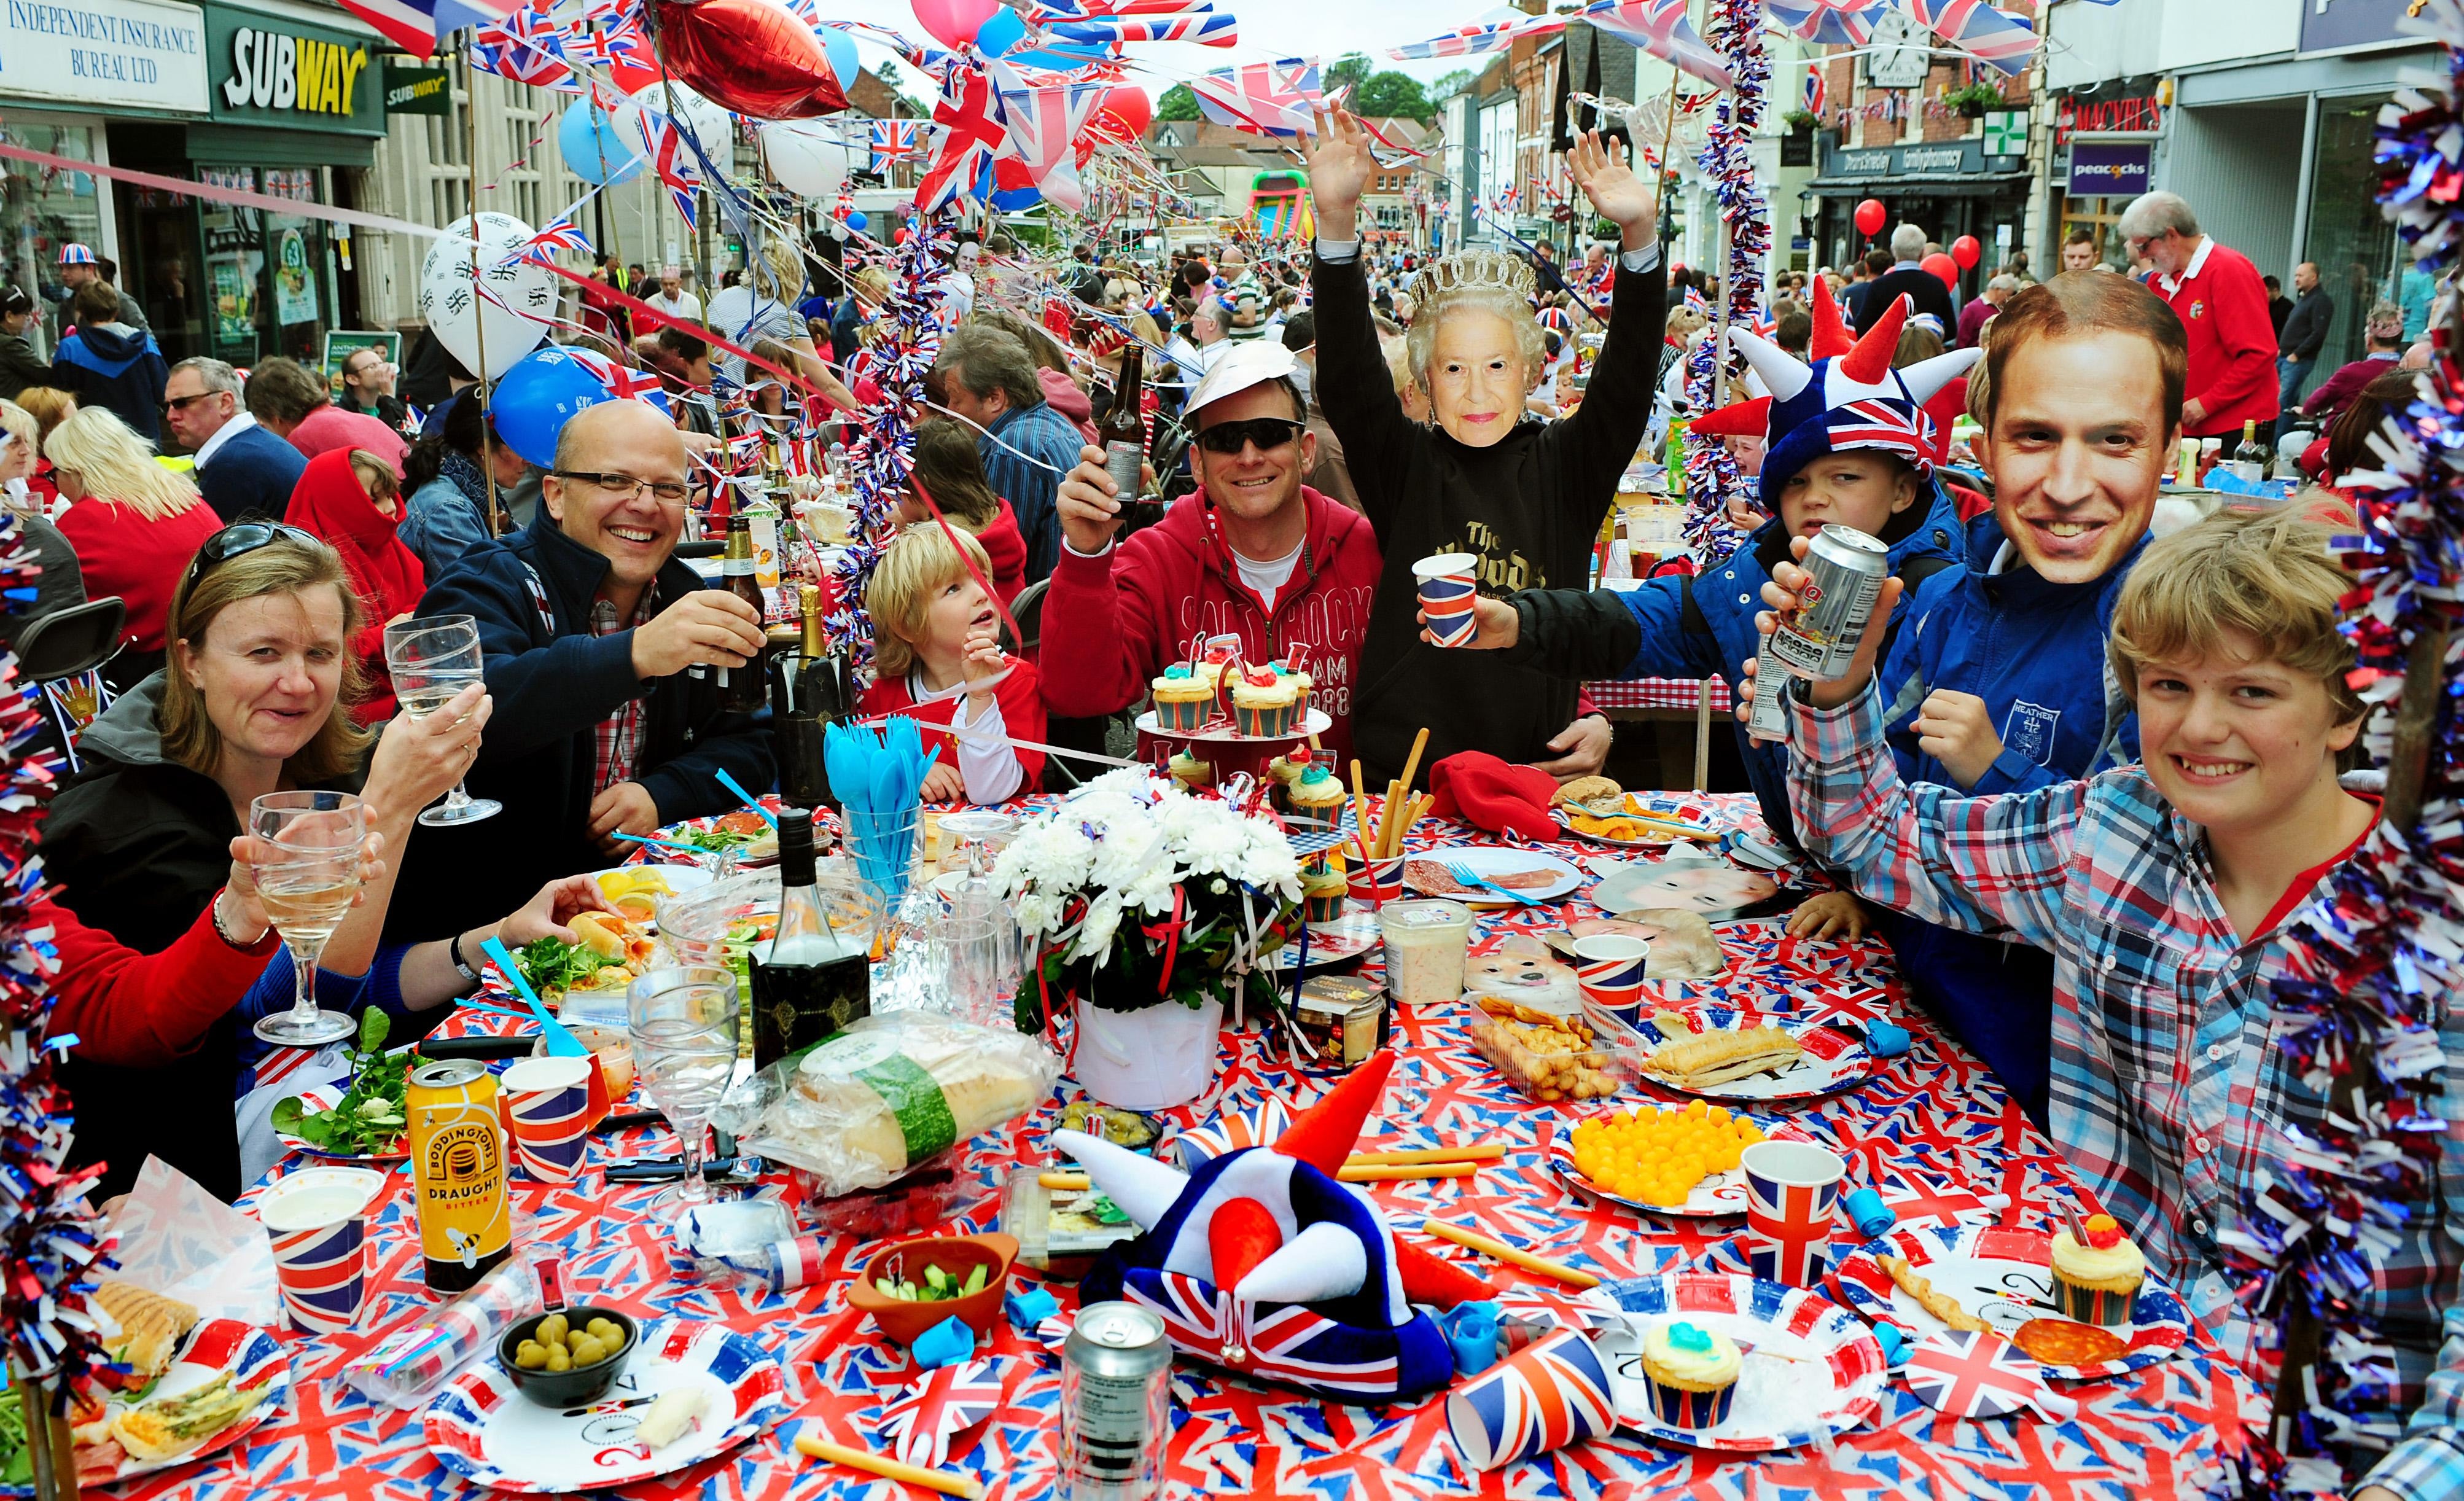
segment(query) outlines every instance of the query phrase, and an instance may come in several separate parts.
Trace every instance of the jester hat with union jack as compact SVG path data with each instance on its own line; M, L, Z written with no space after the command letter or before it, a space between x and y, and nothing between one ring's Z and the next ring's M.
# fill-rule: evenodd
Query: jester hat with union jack
M1759 483L1761 504L1775 517L1788 481L1824 453L1864 449L1891 453L1925 477L1941 453L1938 424L1950 421L1948 413L1929 412L1926 406L1982 357L1982 349L1956 350L1895 370L1890 364L1911 307L1908 298L1901 297L1858 339L1849 334L1823 277L1813 281L1811 365L1747 329L1732 326L1727 337L1770 393L1705 413L1691 424L1690 432L1706 436L1760 436L1768 443Z
M1089 1135L1058 1130L1052 1138L1145 1233L1110 1250L1081 1284L1082 1304L1122 1298L1157 1311L1176 1347L1199 1359L1332 1402L1367 1405L1412 1399L1447 1386L1456 1373L1449 1343L1422 1304L1441 1309L1494 1295L1486 1282L1397 1239L1379 1205L1362 1189L1335 1178L1391 1074L1394 1054L1381 1052L1340 1083L1270 1142L1213 1156L1187 1173Z

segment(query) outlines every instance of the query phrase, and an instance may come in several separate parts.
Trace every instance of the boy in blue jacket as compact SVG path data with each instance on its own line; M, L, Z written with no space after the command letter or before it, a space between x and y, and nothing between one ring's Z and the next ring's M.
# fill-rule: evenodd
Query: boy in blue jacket
M1773 563L1788 559L1790 540L1837 522L1888 543L1891 570L1910 585L1956 562L1957 513L1930 476L1931 424L1922 405L1979 357L1969 349L1895 371L1889 367L1905 312L1888 312L1875 330L1853 343L1826 292L1816 285L1811 368L1749 331L1730 331L1770 394L1706 414L1693 425L1696 434L1758 438L1766 444L1759 480L1761 507L1771 516L1735 553L1698 578L1660 577L1629 591L1529 590L1477 602L1477 648L1501 650L1553 675L1582 678L1728 677L1757 651L1761 586ZM1752 740L1741 722L1737 734L1748 776L1768 828L1793 845L1783 744ZM1852 898L1809 901L1791 929L1814 936L1860 932L1862 919Z

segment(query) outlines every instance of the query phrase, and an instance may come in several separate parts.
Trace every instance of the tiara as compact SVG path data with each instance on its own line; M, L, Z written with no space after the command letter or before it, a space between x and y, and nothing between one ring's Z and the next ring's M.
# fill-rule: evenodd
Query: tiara
M1502 252L1482 250L1448 254L1417 274L1408 293L1417 309L1431 298L1477 290L1502 290L1523 298L1534 295L1537 276L1531 267L1519 257Z

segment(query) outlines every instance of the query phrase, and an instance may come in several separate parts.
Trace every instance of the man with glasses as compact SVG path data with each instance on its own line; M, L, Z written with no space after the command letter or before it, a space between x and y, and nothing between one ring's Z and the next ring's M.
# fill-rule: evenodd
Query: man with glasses
M1115 494L1099 449L1088 446L1057 495L1063 545L1043 607L1043 640L1068 643L1067 652L1046 650L1041 664L1045 703L1059 716L1092 717L1127 709L1200 637L1237 633L1247 661L1264 664L1300 652L1313 680L1311 703L1333 720L1322 742L1339 762L1349 759L1357 661L1382 558L1366 519L1303 483L1317 449L1293 375L1298 362L1282 344L1260 341L1226 352L1194 393L1185 419L1197 432L1189 456L1200 489L1174 504L1161 520L1114 544L1129 507L1152 503Z
M226 523L250 517L281 520L307 459L294 445L262 427L243 406L241 379L232 365L217 359L190 358L173 366L165 386L165 419L170 436L194 456L194 477L204 499Z
M347 352L342 370L344 391L340 406L346 411L374 417L407 439L416 437L407 404L395 393L396 368L381 347L363 347Z
M2188 202L2171 192L2152 191L2137 197L2124 211L2118 227L2134 263L2143 258L2153 268L2147 284L2173 308L2189 337L2188 387L2182 412L2183 436L2223 439L2230 449L2247 423L2255 422L2257 441L2270 444L2278 410L2277 343L2260 276L2249 258L2204 234Z
M566 423L532 524L496 545L474 548L428 588L422 615L470 614L479 628L497 726L468 779L473 794L501 800L505 812L471 832L430 829L420 840L440 862L424 923L438 931L501 904L505 893L620 861L628 847L612 836L651 834L661 824L733 808L718 771L756 790L771 786L776 772L766 715L722 711L716 676L692 669L745 667L764 647L761 622L752 607L706 583L673 553L683 526L688 486L685 442L667 416L641 401L615 400L587 408Z

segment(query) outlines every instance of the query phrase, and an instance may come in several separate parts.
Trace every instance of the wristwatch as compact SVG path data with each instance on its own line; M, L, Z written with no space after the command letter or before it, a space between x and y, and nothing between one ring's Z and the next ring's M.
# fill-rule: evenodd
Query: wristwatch
M456 932L449 942L449 959L453 968L468 982L477 985L482 980L481 974L465 960L461 947L461 934Z

